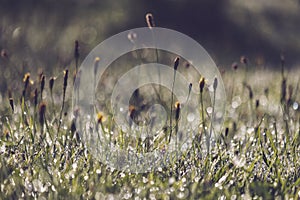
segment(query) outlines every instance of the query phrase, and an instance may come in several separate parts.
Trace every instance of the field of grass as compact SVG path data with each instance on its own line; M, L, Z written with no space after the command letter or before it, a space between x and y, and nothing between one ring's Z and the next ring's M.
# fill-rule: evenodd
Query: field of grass
M95 156L82 137L74 118L76 114L72 108L73 87L76 87L75 76L80 64L78 43L75 41L74 60L69 68L50 77L42 73L31 74L26 72L21 80L10 80L6 72L0 76L7 79L5 83L7 89L1 97L0 146L0 199L155 199L284 199L300 199L300 98L298 94L300 90L299 70L286 70L284 57L281 57L281 71L272 70L254 65L245 57L241 57L240 62L221 72L227 95L224 99L227 103L225 117L222 131L215 133L214 145L209 146L206 141L211 139L208 133L213 127L208 109L214 110L214 105L209 98L209 89L204 77L189 87L198 90L200 121L196 121L195 135L191 138L192 144L176 159L168 159L163 166L154 171L139 173L118 170L101 162ZM144 108L150 108L149 101L143 101L152 96L158 96L157 102L166 107L171 122L164 126L162 135L156 140L152 138L138 139L134 140L116 126L112 111L108 109L110 92L110 86L118 80L122 74L117 69L127 66L116 62L112 71L106 73L103 82L99 83L97 94L104 104L99 105L94 121L111 143L125 150L131 145L136 151L145 153L167 146L170 142L172 133L177 134L181 130L190 130L178 121L188 118L180 110L180 105L170 92L165 88L154 85L139 89L138 93L133 94L128 110L128 115L134 122L145 123ZM166 55L163 61L180 73L188 75L193 73L193 66L178 58L172 63L177 55ZM1 51L1 64L9 66L9 60L5 51ZM127 60L123 56L122 61L132 64L132 60ZM154 57L164 52L153 51ZM216 82L213 86L214 90L218 87ZM176 87L174 74L173 87ZM151 56L151 52L144 57ZM13 78L19 74L12 74Z
M196 145L192 147L177 160L156 171L136 174L117 170L107 166L95 159L80 137L72 120L71 97L73 86L72 73L75 69L66 70L54 78L46 77L42 74L35 78L26 73L23 80L17 80L22 88L19 92L8 91L8 95L2 98L0 137L0 199L7 199L157 199L244 199L257 198L270 199L276 198L295 199L300 199L300 130L299 71L290 71L284 70L284 60L282 60L282 72L272 71L250 65L248 61L244 59L241 63L234 64L233 69L223 71L222 76L227 92L226 116L223 131L219 133L220 137L212 148L211 153L204 153L203 145ZM203 126L199 126L199 137L194 138L195 142L202 143ZM99 115L98 120L104 130L111 128L103 123ZM122 146L122 141L117 137L114 141L116 145ZM146 148L145 144L141 144L140 148ZM108 119L112 124L114 119Z

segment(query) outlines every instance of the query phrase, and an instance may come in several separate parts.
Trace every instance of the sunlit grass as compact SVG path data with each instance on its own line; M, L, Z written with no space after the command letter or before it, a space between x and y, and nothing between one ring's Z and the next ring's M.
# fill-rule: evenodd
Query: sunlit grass
M66 105L62 106L65 97L57 96L51 99L49 85L45 85L43 99L39 93L36 98L32 92L34 87L38 87L41 82L29 82L34 78L29 77L24 95L12 92L10 98L3 99L4 109L1 119L0 163L0 178L1 190L0 197L3 199L28 198L26 197L103 199L108 197L132 199L136 197L150 199L196 199L201 198L214 199L218 197L236 198L259 197L268 198L280 197L299 198L300 172L300 142L299 123L300 119L299 96L299 82L292 72L286 74L287 81L285 97L281 100L282 90L282 77L280 73L254 70L247 72L247 85L243 84L243 67L233 71L227 70L223 76L228 91L232 91L233 96L229 95L227 113L221 138L212 149L210 154L205 154L201 146L195 145L176 162L171 162L168 167L154 172L135 174L116 170L108 167L95 159L83 143L74 126L71 119L70 99L66 99ZM62 94L66 91L68 95L72 90L72 79L68 80L68 88L62 73L61 78L54 81L55 92ZM101 128L110 129L109 117ZM121 145L123 141L117 139L115 142ZM38 103L33 102L38 97ZM24 78L24 87L27 82Z

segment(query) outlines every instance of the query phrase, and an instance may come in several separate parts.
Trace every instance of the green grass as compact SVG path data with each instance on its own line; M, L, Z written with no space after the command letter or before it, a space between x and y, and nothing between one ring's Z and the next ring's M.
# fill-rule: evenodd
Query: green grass
M14 105L14 111L10 106L8 98L4 98L1 118L0 149L0 199L30 198L47 199L103 199L112 197L116 199L217 199L236 199L255 198L272 199L276 197L300 199L300 108L296 106L299 101L299 80L295 72L291 72L284 76L287 80L287 84L282 86L282 75L276 71L258 70L251 70L247 72L247 83L243 85L245 69L241 68L235 71L227 70L223 77L228 96L227 114L224 124L224 130L221 134L221 138L211 150L211 154L204 154L201 145L196 145L183 154L179 160L172 162L166 167L155 172L136 174L111 169L94 158L80 138L71 119L72 113L70 106L73 79L69 78L66 90L66 100L64 93L66 83L62 73L55 82L54 99L51 95L48 85L45 86L43 101L38 94L36 106L32 95L33 87L39 87L39 80L32 85L28 83L25 94L13 93L11 97ZM114 142L122 146L124 142L122 131ZM110 128L113 119L109 118L102 128ZM46 106L45 112L41 109L42 105ZM204 129L199 125L199 133Z

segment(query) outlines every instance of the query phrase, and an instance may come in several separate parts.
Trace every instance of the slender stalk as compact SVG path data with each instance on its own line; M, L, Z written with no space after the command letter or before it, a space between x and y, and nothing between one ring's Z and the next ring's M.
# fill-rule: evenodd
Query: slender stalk
M169 142L170 143L172 135L172 123L173 107L173 103L174 99L173 95L175 82L177 69L179 64L179 57L176 57L174 61L174 73L172 85L171 94L171 105L170 110L171 108L170 113L170 127Z
M202 76L199 82L200 96L200 100L201 112L200 110L202 121L203 131L206 136L207 136L206 129L206 124L204 114L204 109L203 96L203 92L205 84L205 78L203 77ZM200 145L200 143L202 137L202 131L200 134L198 143L199 143L198 145Z
M208 140L208 154L210 150L210 144L212 133L213 128L213 124L215 112L215 107L216 91L218 83L218 81L216 77L215 77L213 85L214 93L213 97L212 114L210 126L210 132Z
M68 69L67 69L65 70L64 71L64 76L63 91L63 96L62 105L59 117L59 122L58 129L57 133L59 133L62 121L62 116L64 108L65 102L65 98L67 85L68 77Z
M80 57L79 48L79 43L77 39L75 42L74 55L75 60L75 64L76 74L78 70L79 55Z

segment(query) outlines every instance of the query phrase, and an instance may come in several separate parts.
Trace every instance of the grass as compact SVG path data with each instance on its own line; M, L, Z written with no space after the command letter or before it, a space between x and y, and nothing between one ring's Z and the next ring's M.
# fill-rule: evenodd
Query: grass
M42 73L36 80L26 73L23 78L23 92L9 92L9 96L3 99L0 131L0 199L102 199L245 199L256 198L270 199L277 198L300 199L300 130L299 79L297 71L285 72L283 59L281 72L260 70L253 66L243 56L241 67L236 64L233 71L228 70L222 75L229 95L227 102L227 114L224 124L224 130L215 145L207 144L212 153L205 153L205 138L211 138L212 126L206 107L212 106L212 113L215 105L207 102L208 89L204 78L194 87L199 89L199 114L201 115L197 134L192 145L178 160L170 161L165 168L160 168L154 172L136 174L111 168L95 159L78 134L72 116L70 95L77 82L68 77L69 70L49 79L49 85L45 84L46 78ZM159 100L170 106L170 113L175 114L174 119L170 118L170 125L163 130L167 133L151 145L148 138L136 141L135 146L138 152L146 152L170 142L172 131L171 127L175 124L174 134L178 134L178 120L181 120L180 103L176 101L176 106L174 111L175 98L160 87ZM113 130L113 118L100 112L97 116L101 130L108 133ZM123 148L131 142L123 131L119 131L113 136L109 135L109 140ZM142 115L141 105L135 105L129 109L132 120ZM74 57L77 71L79 55L78 41L76 41ZM138 98L142 100L146 97L140 89ZM188 69L179 68L178 72L188 73ZM215 79L214 88L219 84ZM187 90L191 91L192 83ZM173 87L175 81L174 73Z
M201 153L201 148L191 148L189 155L183 154L182 158L175 162L171 162L168 168L153 172L138 174L133 174L112 169L94 159L89 151L82 142L68 117L61 116L61 112L70 115L70 109L64 107L65 96L60 99L61 103L51 104L51 95L38 100L39 106L35 105L27 93L18 100L18 94L14 94L4 103L7 108L1 119L0 166L1 199L32 198L47 198L101 199L112 197L118 199L196 199L203 198L207 199L224 198L234 199L255 198L261 197L267 199L278 197L299 199L300 193L300 139L299 130L300 112L296 105L299 100L297 93L286 94L284 100L280 97L281 77L280 73L273 72L269 75L259 75L255 72L248 74L248 85L244 86L238 77L244 73L241 68L241 72L228 72L223 75L226 84L232 82L228 80L235 76L235 86L227 85L229 92L234 86L233 98L228 100L227 115L224 126L228 129L222 135L222 139L213 147L211 155ZM56 88L61 88L61 93L65 93L67 84L65 79L60 82L55 82ZM267 87L269 91L268 97L263 91L262 85L252 80L269 79L263 87ZM296 90L299 80L291 79L287 74L285 78ZM26 91L30 86L30 76L24 83ZM252 94L244 95L248 92L242 87L251 88ZM253 98L258 100L260 105L253 105ZM44 87L44 93L50 93L50 88ZM70 91L73 84L68 84Z

